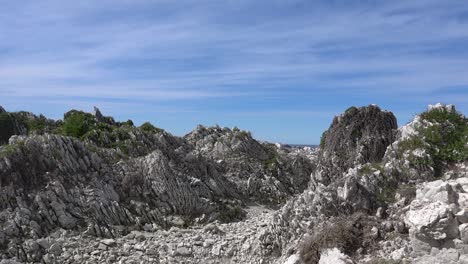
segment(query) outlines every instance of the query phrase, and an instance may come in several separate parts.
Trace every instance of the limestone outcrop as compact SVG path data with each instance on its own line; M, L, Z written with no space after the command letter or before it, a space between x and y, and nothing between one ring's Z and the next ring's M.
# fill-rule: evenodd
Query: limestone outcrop
M436 104L397 130L394 115L373 105L357 108L353 107L334 119L319 148L296 147L257 141L248 132L233 128L200 126L183 137L177 137L147 122L138 127L131 121L119 122L95 109L94 114L73 110L66 113L63 120L52 120L26 112L9 113L0 107L0 123L3 138L0 148L0 263L259 263L296 264L325 263L468 263L468 120L451 105Z
M397 121L393 113L387 111L383 111L378 107L374 105L359 108L351 107L342 114L335 117L329 129L323 133L322 137L317 169L314 174L314 181L327 185L336 179L340 179L348 170L360 164L380 162L383 157L388 146L394 141L397 127Z

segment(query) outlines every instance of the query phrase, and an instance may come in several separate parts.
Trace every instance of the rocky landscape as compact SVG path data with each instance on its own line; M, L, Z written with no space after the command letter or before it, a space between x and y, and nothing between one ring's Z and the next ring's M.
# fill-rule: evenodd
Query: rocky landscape
M96 108L92 114L74 110L64 113L64 120L53 120L26 112L8 112L0 106L0 263L273 263L284 264L319 263L468 263L468 119L451 105L436 104L418 115L409 123L399 128L394 115L374 105L350 108L335 118L323 135L319 148L302 148L257 141L247 132L236 128L208 127L200 126L183 137L177 137L149 123L136 127L131 120L120 122L104 115Z

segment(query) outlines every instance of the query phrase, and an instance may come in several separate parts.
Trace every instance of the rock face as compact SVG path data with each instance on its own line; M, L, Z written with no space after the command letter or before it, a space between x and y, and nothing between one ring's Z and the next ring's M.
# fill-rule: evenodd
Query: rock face
M468 177L467 162L467 120L452 108L440 105L423 113L398 131L394 131L396 124L393 115L371 106L370 109L360 108L336 117L331 127L324 135L325 140L320 151L317 168L311 186L300 195L287 202L274 216L264 232L257 237L265 255L279 255L281 260L286 261L291 253L305 248L309 251L300 259L306 263L315 263L331 248L336 247L352 255L355 261L365 263L391 259L395 260L426 261L412 250L418 248L410 243L421 244L425 254L432 250L438 258L425 263L441 263L445 259L462 260L457 257L464 255L461 231L467 228L457 219L456 214L463 215L458 206L461 202L458 197L463 197L465 190L460 188L463 184L456 185L439 182L426 186L433 191L417 191L422 200L412 202L416 194L417 184L435 178L433 167L437 159L444 173L443 178L459 179ZM366 141L375 144L356 148L349 147L359 145L348 136L354 133L350 121L354 115L360 116L359 109L364 113L377 113L376 124L370 123L360 127L365 131L374 127L388 127L369 134ZM342 218L349 220L339 220L356 226L350 229L340 229L331 233L341 234L347 230L351 230L350 236L338 237L319 236L327 233L326 224ZM313 242L304 242L305 234L311 234L314 238ZM364 150L375 150L372 157L358 152ZM407 144L407 138L424 142L416 144ZM405 235L409 228L414 239L408 240ZM450 148L442 149L447 141L454 141ZM350 245L360 245L362 249L350 250ZM431 139L427 131L436 135L437 141ZM412 153L422 159L415 161L411 159ZM451 154L441 157L442 150ZM327 146L327 138L332 142L332 146ZM311 259L310 250L316 251ZM365 217L354 218L363 213ZM357 135L366 133L358 131Z
M348 169L360 164L380 162L384 155L387 147L394 141L397 127L397 122L395 117L392 112L383 111L378 107L374 105L358 108L354 107L349 108L346 112L334 118L330 128L322 135L318 166L314 176L315 181L327 185L335 179L342 177L343 173L346 173Z
M362 211L372 212L377 209L378 203L376 195L379 183L383 181L382 169L373 167L366 162L380 162L384 155L386 147L391 144L396 133L396 120L392 113L380 110L376 105L358 108L351 108L341 115L335 118L329 129L324 133L322 145L320 150L317 168L313 175L313 181L309 188L299 196L287 202L273 218L267 231L262 234L259 239L264 251L268 254L285 255L298 244L304 234L311 231L320 223L331 217ZM321 232L318 228L316 232Z
M256 141L249 133L238 129L200 126L184 137L176 137L148 123L136 128L131 121L118 122L96 110L94 114L73 110L65 114L64 120L55 121L25 112L1 113L13 126L13 136L5 137L0 150L0 255L3 263L27 262L46 263L262 263L295 264L324 263L468 263L468 120L451 106L435 105L396 131L396 121L393 114L372 106L351 108L335 119L324 137L319 153L309 148L296 148Z
M288 149L279 148L272 144L258 142L251 137L250 133L236 129L222 128L217 126L209 128L201 126L184 137L188 142L194 146L193 155L200 155L216 161L223 169L223 173L232 181L241 192L243 196L252 197L256 200L263 200L266 202L272 202L283 201L287 198L288 194L297 194L301 192L306 188L310 178L310 174L315 166L310 162L310 158L304 155L304 152L295 152Z
M405 222L409 228L411 243L414 250L413 255L418 258L427 256L432 252L438 252L435 254L431 254L433 261L444 259L439 255L444 254L443 249L451 249L457 256L456 261L458 261L458 256L468 254L467 232L468 214L466 210L468 209L468 177L465 177L454 180L446 181L439 180L422 184L418 189L416 197L409 206L409 209L404 218Z
M11 136L7 145L0 147L0 230L0 248L5 256L25 261L39 261L49 252L56 255L62 254L60 245L47 246L48 250L35 250L27 241L49 236L59 228L83 233L88 236L107 237L118 237L134 230L148 230L168 228L172 226L184 227L190 224L202 224L216 220L225 221L242 220L244 213L242 207L244 203L254 201L270 204L275 204L304 189L313 168L312 161L302 152L277 149L274 145L256 142L247 132L222 128L205 128L201 135L200 128L183 138L179 138L157 129L145 130L118 123L101 115L88 125L89 130L82 136L84 140L58 135L48 134ZM68 119L75 115L90 121L85 113L71 111L65 115ZM192 254L187 248L181 247L176 254L186 257ZM100 243L101 248L110 248L110 244ZM37 120L34 116L27 120ZM19 115L6 113L14 117Z

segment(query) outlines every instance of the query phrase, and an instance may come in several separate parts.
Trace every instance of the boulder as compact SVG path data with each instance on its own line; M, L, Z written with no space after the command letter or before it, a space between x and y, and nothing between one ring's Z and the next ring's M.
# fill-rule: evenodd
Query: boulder
M441 248L449 245L453 245L456 240L461 239L464 243L468 242L467 224L462 224L456 219L463 218L464 212L463 208L467 207L466 198L466 178L461 178L456 180L444 181L440 180L424 183L419 186L416 193L416 197L411 203L404 217L405 223L409 229L411 239L415 252L427 252L432 248Z

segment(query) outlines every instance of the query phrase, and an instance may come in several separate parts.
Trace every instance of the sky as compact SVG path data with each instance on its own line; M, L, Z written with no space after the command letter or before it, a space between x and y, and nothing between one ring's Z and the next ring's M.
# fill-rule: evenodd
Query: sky
M200 124L233 127L249 130L256 139L293 144L317 144L323 131L328 128L333 118L351 106L375 104L395 114L401 127L415 115L425 110L427 105L439 102L455 104L460 111L466 114L468 109L468 0L361 1L341 0L314 1L244 0L207 1L203 0L86 0L74 1L34 0L14 1L0 0L0 104L8 111L24 110L58 119L69 109L91 111L95 105L105 114L122 121L131 119L137 124L149 121L175 135L184 135Z

